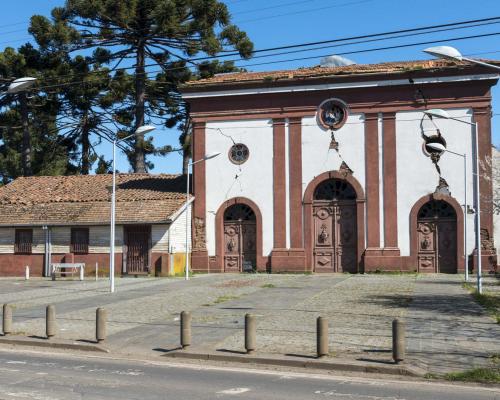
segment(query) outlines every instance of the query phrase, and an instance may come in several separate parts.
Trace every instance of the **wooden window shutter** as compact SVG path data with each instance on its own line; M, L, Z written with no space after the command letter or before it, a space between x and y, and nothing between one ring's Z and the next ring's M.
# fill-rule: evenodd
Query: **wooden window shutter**
M31 229L15 229L15 243L14 250L16 254L32 254L33 230Z
M71 241L70 252L74 254L88 254L89 240L89 228L71 228Z

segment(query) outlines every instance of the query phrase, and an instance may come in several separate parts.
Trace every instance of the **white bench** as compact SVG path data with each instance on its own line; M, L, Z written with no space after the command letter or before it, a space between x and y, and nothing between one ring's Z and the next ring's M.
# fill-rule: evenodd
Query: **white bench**
M71 273L71 276L79 270L79 276L80 280L84 281L84 273L85 263L51 263L51 274L52 280L56 280L56 274L62 275L63 274Z

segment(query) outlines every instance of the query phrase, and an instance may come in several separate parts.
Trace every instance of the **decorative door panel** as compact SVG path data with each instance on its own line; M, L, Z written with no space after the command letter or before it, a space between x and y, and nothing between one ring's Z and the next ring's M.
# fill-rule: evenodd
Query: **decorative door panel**
M149 273L149 259L150 239L151 231L149 226L133 226L125 228L126 258L126 270L128 274L145 274Z
M427 272L432 273L437 272L437 264L436 255L437 251L436 230L435 223L431 221L426 222L424 221L418 223L417 232L419 250L418 251L418 272Z
M314 267L316 272L357 272L357 230L356 205L351 203L343 204L334 203L327 206L318 206L314 208Z
M444 273L455 273L457 268L457 244L456 237L457 239L456 225L455 221L439 221L437 224L438 246L439 251L438 254L438 271Z
M224 232L224 243L225 249L224 264L226 272L239 272L241 269L241 257L242 259L240 236L241 228L238 223L225 223Z

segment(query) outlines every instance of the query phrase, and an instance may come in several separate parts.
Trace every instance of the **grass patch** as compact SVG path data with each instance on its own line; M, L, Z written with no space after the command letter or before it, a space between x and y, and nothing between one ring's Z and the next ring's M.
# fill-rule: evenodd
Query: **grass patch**
M221 296L216 299L213 303L214 304L218 304L232 300L236 299L239 297L237 296L225 295L227 296Z
M467 282L462 283L462 287L470 292L476 302L485 308L490 315L495 319L497 324L500 324L500 295L486 292L480 294L476 291L475 286Z
M500 383L500 370L497 368L492 367L488 368L477 368L461 372L449 373L443 376L446 380L455 381L471 382L492 383Z
M262 284L261 288L273 288L277 287L275 285L271 283L268 283L263 285Z

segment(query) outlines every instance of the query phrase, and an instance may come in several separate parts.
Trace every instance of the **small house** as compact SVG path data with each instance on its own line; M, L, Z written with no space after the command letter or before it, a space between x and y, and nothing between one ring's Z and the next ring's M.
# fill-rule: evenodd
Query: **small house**
M109 271L110 251L110 232L112 175L77 175L63 176L20 177L0 189L0 276L23 276L26 266L30 267L31 274L35 276L49 276L51 263L85 263L85 274L94 274L96 266L100 274ZM164 275L183 270L186 250L185 243L190 243L190 224L185 221L189 216L191 198L186 202L186 177L180 175L116 174L115 273L127 275Z

